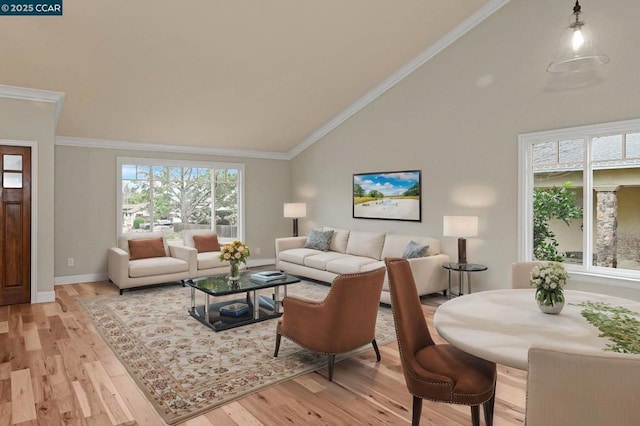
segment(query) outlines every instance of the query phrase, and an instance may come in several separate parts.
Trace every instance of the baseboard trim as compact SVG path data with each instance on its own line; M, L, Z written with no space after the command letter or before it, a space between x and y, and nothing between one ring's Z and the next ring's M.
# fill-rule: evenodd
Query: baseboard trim
M36 298L36 300L32 300L31 304L37 303L41 303L54 302L55 300L55 293L54 291L51 291L47 292L38 292Z
M97 273L93 274L79 275L72 276L54 277L54 284L57 285L75 284L79 283L94 282L104 281L108 279L107 273Z

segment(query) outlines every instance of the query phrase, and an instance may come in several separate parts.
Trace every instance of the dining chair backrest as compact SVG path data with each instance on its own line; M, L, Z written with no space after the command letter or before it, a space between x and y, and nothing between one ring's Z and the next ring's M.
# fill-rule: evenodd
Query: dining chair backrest
M627 426L640 424L640 355L621 354L610 352L599 354L569 353L534 346L529 351L526 411L526 426L575 425L606 425Z
M535 266L539 265L544 262L538 261L533 261L529 262L516 262L512 264L512 269L511 288L530 288L530 275L531 271Z

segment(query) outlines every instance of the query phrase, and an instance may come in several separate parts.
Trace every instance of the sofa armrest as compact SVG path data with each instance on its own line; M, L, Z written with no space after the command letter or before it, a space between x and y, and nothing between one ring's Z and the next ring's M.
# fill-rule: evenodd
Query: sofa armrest
M126 282L129 278L129 255L126 251L117 247L113 247L107 250L108 260L108 279L118 286L121 284Z
M298 237L290 237L276 238L275 241L276 268L279 269L278 262L279 264L279 252L290 249L301 248L303 247L307 240L307 236L300 236Z
M170 255L175 258L183 260L187 262L189 266L189 277L193 278L197 276L197 249L191 247L180 245L169 245Z
M445 254L439 254L437 255L408 259L414 278L419 295L423 295L445 290L448 288L448 284L446 270L441 266L445 263L451 262L449 256Z

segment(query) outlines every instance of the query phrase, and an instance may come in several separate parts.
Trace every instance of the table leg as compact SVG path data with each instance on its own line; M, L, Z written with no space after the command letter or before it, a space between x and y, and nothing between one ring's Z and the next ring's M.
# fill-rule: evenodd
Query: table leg
M463 279L463 272L459 271L461 272L458 272L458 296L460 296L464 294Z
M449 268L448 273L448 288L447 299L450 300L451 298L452 287L451 284L451 271Z
M468 294L470 294L472 293L471 278L471 272L467 272L467 278L468 290Z
M253 317L255 320L259 319L259 310L260 312L259 300L257 290L253 290Z
M280 297L280 286L275 286L274 289L274 313L278 314L279 313L281 312L282 299ZM285 288L286 290L286 285Z
M210 295L205 293L204 317L204 319L207 323L211 324L209 315Z
M191 287L191 311L194 312L195 312L195 288L193 287Z

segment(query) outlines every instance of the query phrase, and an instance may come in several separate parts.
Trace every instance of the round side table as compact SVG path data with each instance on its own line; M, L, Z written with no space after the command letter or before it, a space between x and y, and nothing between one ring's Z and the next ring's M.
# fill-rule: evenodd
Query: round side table
M450 299L452 295L452 281L451 272L454 271L458 272L458 292L454 296L460 296L464 294L464 287L463 276L466 271L468 294L471 294L472 290L471 283L471 273L484 271L488 269L488 267L482 264L464 263L446 263L441 266L448 270L448 293L447 298Z

